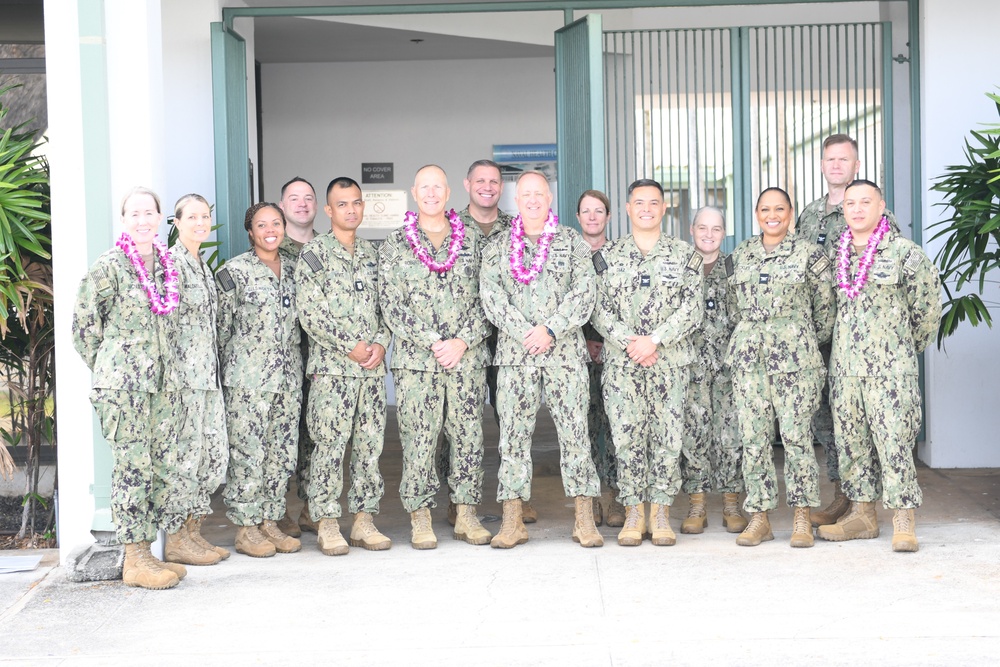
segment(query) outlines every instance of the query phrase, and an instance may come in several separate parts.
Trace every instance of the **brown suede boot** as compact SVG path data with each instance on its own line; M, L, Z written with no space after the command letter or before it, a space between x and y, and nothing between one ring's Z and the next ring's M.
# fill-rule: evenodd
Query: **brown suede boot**
M411 521L411 546L415 549L422 550L435 549L437 546L437 539L432 528L432 522L429 508L424 507L410 513Z
M449 501L447 512L447 520L450 525L454 527L456 525L458 512L457 507L452 501Z
M528 501L523 501L521 507L522 522L526 524L538 522L537 521L538 516L536 510L532 507Z
M670 506L652 503L650 509L650 516L649 527L652 543L656 546L673 546L676 542L676 535L670 526L669 521L669 514Z
M767 512L755 512L752 516L746 528L736 539L736 543L741 546L758 546L761 542L773 540L773 534L770 526Z
M621 546L639 546L647 532L646 528L645 507L642 502L638 505L629 506L625 507L625 520L622 528L617 537L618 544Z
M706 499L706 493L693 493L689 495L690 501L688 516L683 520L680 528L680 532L686 534L702 534L707 524L707 514L705 505Z
M216 552L205 549L191 539L187 530L186 525L182 525L180 529L173 533L167 534L164 551L164 561L200 566L215 565L223 559Z
M818 528L818 536L824 540L835 541L843 541L855 539L873 539L879 537L879 529L874 502L852 502L850 511L839 519L834 524L822 525Z
M840 481L835 481L834 498L828 506L820 510L811 513L810 519L813 526L816 527L833 524L849 511L851 505L850 501L843 492Z
M349 547L346 541L341 534L337 518L322 518L317 523L317 528L318 538L317 543L321 551L324 555L333 556L345 555L349 552Z
M723 513L723 523L727 532L732 533L740 533L747 527L748 522L741 511L738 493L723 493L724 504Z
M603 538L597 530L594 522L593 507L593 500L585 496L576 496L575 501L575 523L572 536L574 541L585 547L603 547Z
M185 566L181 564L161 561L154 556L152 557L158 566L175 574L179 580L183 580L187 574L187 570Z
M277 551L275 545L267 539L257 526L240 526L237 531L235 542L235 550L239 553L257 558L273 557Z
M605 524L609 527L623 527L626 517L626 508L613 496L609 504Z
M457 506L457 517L455 527L453 534L454 538L465 541L470 544L477 545L484 545L489 543L492 536L481 524L477 516L475 506L462 504Z
M490 543L492 548L509 549L528 541L529 537L522 519L522 502L520 498L503 501L503 512L501 529L492 539Z
M810 507L794 507L793 528L789 546L799 548L806 548L814 546L813 526L810 522Z
M151 554L149 542L140 542L125 545L125 556L123 568L123 581L127 586L139 587L151 590L161 590L175 587L179 582L179 578L174 572L163 568Z
M375 551L386 550L390 548L392 544L390 539L377 530L373 522L373 518L371 514L367 512L360 512L355 515L355 519L350 534L350 542L351 546L360 547L368 550Z
M308 502L306 502L303 506L298 519L298 524L302 532L310 532L318 534L319 526L319 522L314 522L310 517Z
M593 509L594 521L596 526L601 526L603 522L603 512L601 503L599 497L593 497Z
M915 532L915 522L914 509L895 509L893 521L894 532L892 540L892 550L895 552L917 552L919 547Z
M286 514L277 522L278 528L285 534L297 538L301 537L302 531L296 520L289 515L286 508Z
M205 517L200 517L190 516L185 525L188 531L189 538L207 551L213 551L220 556L222 560L228 559L231 554L229 550L222 547L213 545L206 540L200 533L202 523Z
M275 521L271 520L265 520L259 525L259 530L268 541L274 545L277 553L293 553L301 550L301 543L299 539L287 535L280 531Z

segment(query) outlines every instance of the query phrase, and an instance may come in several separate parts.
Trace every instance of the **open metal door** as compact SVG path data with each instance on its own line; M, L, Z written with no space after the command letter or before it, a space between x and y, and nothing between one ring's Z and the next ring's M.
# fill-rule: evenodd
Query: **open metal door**
M604 68L602 42L602 21L600 15L591 14L562 28L555 32L556 120L557 154L557 211L563 223L580 229L575 217L576 200L587 189L605 190L605 171Z
M247 78L245 41L236 33L226 29L222 23L211 23L213 83L216 195L215 209L217 222L223 225L218 234L220 257L228 259L249 249L249 241L242 224L245 211L250 205L250 172L247 107Z

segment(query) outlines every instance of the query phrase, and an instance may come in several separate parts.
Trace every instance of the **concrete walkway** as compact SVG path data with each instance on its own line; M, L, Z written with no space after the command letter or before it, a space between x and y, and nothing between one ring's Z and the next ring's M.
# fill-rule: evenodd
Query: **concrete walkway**
M615 544L616 529L601 527L607 545L586 550L571 542L572 501L562 495L552 423L542 418L536 436L534 497L541 520L529 528L530 542L508 552L453 541L444 518L445 494L433 512L440 546L435 551L415 551L408 546L409 526L397 496L401 453L391 418L383 467L387 491L377 523L395 543L386 553L353 549L346 557L324 557L316 548L314 535L306 534L301 553L257 560L237 554L220 565L194 569L176 589L153 593L114 582L82 584L68 582L51 552L33 574L0 575L0 665L320 664L343 665L770 665L779 664L992 665L1000 650L1000 470L919 470L925 501L917 516L921 550L915 554L891 553L891 513L879 512L883 535L877 540L818 544L812 549L790 549L791 511L784 507L771 515L776 539L757 548L742 548L720 527L721 499L711 497L709 529L700 536L679 535L677 546L624 548ZM497 530L495 424L487 423L487 500L481 508L491 532ZM232 547L235 531L220 508L208 519L210 538ZM675 531L687 508L682 498L671 512ZM829 484L823 484L824 503L833 495Z

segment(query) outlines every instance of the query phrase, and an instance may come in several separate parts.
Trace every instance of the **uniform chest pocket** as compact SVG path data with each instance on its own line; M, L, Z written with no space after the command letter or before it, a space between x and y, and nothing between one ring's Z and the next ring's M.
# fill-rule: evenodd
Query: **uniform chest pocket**
M605 280L609 290L613 294L624 292L631 292L639 285L640 279L638 274L632 271L610 269L606 274Z
M185 325L209 325L211 321L211 306L208 292L202 285L190 285L181 293L180 322Z
M891 285L899 284L899 271L898 263L890 258L877 258L875 260L869 273L870 279L874 284Z
M111 309L117 319L114 323L122 329L134 331L142 330L148 328L149 298L145 290L138 286L127 289L119 307Z
M730 280L735 294L738 305L742 309L750 307L756 303L756 295L760 280L760 274L757 272L748 268L737 268Z
M571 259L569 253L563 252L556 253L553 253L548 259L546 268L553 272L562 274L571 270Z

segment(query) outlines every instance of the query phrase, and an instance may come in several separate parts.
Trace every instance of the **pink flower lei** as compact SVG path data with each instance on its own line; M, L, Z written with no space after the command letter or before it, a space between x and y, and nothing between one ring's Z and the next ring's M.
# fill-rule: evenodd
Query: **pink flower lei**
M510 264L513 277L523 284L529 284L539 275L547 259L549 247L558 227L558 217L549 209L548 215L538 242L538 248L529 270L524 265L524 253L526 245L523 221L520 215L513 219L510 246Z
M433 260L429 250L420 243L417 214L411 211L407 211L404 218L405 235L409 245L418 260L432 272L442 274L451 270L456 262L465 237L465 225L452 208L447 213L451 228L451 234L447 258L443 263Z
M889 225L887 217L883 215L875 230L869 237L864 253L859 261L859 267L852 283L849 278L850 268L850 250L854 236L849 226L841 236L838 251L838 262L837 281L838 285L846 294L847 298L852 300L858 296L867 282L869 271L874 261L877 248L889 229Z
M179 288L179 275L175 268L166 246L156 239L152 243L164 272L164 285L165 295L160 295L153 279L149 274L133 240L129 234L123 233L116 243L133 265L141 286L147 293L150 305L150 309L154 314L161 315L170 314L180 303Z

